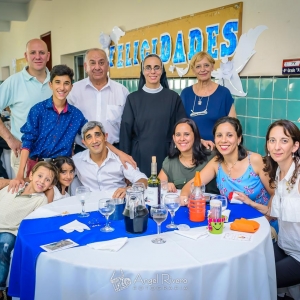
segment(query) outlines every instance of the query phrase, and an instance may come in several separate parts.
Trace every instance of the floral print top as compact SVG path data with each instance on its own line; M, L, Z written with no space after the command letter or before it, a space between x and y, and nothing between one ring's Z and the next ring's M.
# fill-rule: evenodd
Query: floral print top
M250 161L250 157L251 153L249 151L248 157L249 165L247 169L244 174L240 177L234 179L230 177L224 172L222 167L220 163L219 163L217 175L216 179L217 183L217 187L219 188L221 195L228 197L229 193L235 191L243 192L246 195L252 200L260 204L267 205L269 201L270 197L269 193L268 193L260 179L259 175L256 174L253 169Z

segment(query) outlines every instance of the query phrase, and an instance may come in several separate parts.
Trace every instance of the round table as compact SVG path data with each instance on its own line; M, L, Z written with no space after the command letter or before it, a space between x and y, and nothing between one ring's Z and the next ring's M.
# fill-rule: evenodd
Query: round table
M276 299L276 281L274 257L269 223L263 216L254 219L260 223L260 228L253 236L250 242L233 241L222 239L223 235L215 235L209 234L207 238L195 240L176 234L172 231L162 233L167 243L158 245L151 242L153 235L130 238L125 246L118 252L95 250L85 246L78 247L52 253L42 252L37 259L36 270L35 299L40 300L57 299L91 299L168 299L213 299L260 300ZM50 204L39 209L28 217L50 217L67 210L71 213L80 212L80 205L74 196ZM106 196L110 193L96 193L87 203L87 211L96 210L99 197ZM232 206L232 210L245 209L247 205L238 205L238 208ZM229 223L225 223L224 233L230 231ZM97 226L93 234L103 235ZM190 230L200 230L196 228Z

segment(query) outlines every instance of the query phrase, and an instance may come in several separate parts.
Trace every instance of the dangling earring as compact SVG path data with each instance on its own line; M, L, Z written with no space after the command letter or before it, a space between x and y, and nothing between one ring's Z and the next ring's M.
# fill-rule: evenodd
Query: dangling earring
M294 152L292 152L292 158L294 158Z
M268 152L268 156L270 156L270 152Z
M174 147L176 148L176 144Z

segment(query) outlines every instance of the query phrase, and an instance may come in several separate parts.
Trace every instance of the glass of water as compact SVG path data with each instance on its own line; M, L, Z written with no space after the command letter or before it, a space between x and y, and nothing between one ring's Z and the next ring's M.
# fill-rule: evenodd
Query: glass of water
M213 197L212 196L211 200L220 200L222 203L222 211L226 210L227 206L227 197L222 195L217 195Z
M180 205L180 197L176 194L167 194L164 199L164 203L170 213L171 217L171 223L166 226L167 228L172 229L176 229L177 227L178 226L174 224L174 219L176 211L179 209Z
M152 206L150 212L151 215L153 219L157 224L157 234L158 236L154 239L152 241L153 243L158 244L162 244L166 242L167 241L160 237L161 229L161 225L166 219L168 214L168 210L166 206L162 204L157 204L159 205Z
M75 191L76 196L80 202L82 206L82 210L78 217L88 217L89 215L89 213L85 212L85 202L90 196L91 192L89 188L84 186L80 186L76 188L76 193Z
M98 203L98 209L101 214L105 216L106 220L106 224L105 227L101 228L100 231L105 232L110 232L114 231L114 228L110 227L109 223L108 222L109 217L115 210L115 203L114 199L106 198L104 199L100 199Z

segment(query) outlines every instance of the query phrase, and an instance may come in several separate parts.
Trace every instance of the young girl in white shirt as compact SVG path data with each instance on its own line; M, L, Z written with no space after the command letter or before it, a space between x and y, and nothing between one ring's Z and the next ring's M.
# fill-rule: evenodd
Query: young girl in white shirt
M300 140L300 131L296 125L290 121L286 120L279 120L270 125L266 137L266 147L267 155L264 160L266 166L263 171L268 172L270 179L269 183L271 187L275 188L275 194L272 200L272 204L266 211L267 215L278 218L279 227L278 242L274 244L274 250L276 266L277 287L279 288L292 286L300 283L300 152L299 148Z
M53 188L54 195L53 197L53 201L59 200L63 198L70 197L70 196L67 191L68 191L68 187L69 187L74 178L75 171L75 167L74 163L72 159L68 157L61 156L54 159L52 163L56 166L59 172L59 174L58 183Z

